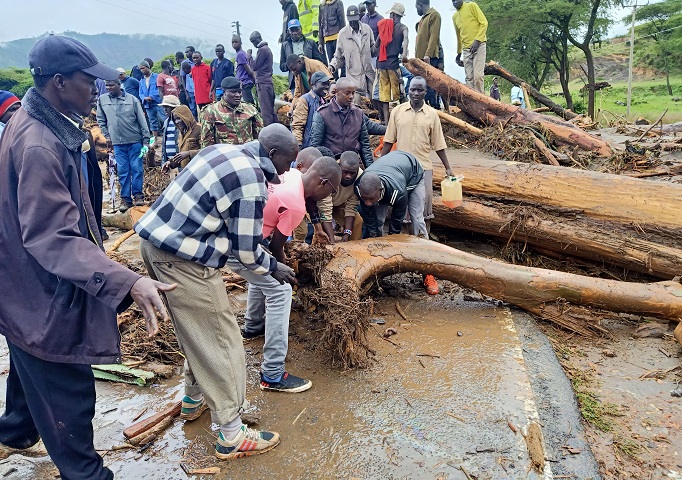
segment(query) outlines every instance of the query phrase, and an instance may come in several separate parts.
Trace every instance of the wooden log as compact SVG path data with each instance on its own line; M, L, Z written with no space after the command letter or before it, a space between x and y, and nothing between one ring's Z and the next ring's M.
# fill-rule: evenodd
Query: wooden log
M485 67L485 74L500 76L511 83L520 87L527 91L530 96L538 102L548 108L548 110L553 112L563 118L568 120L576 116L574 112L565 109L556 103L519 77L513 74L494 61L489 61Z
M169 416L164 418L158 423L149 429L143 432L136 436L128 438L128 442L132 445L136 446L140 445L144 445L154 440L173 423L174 417Z
M541 140L534 136L534 144L538 151L543 155L550 165L561 166L552 152Z
M604 157L612 155L613 151L609 144L603 140L586 132L562 119L540 114L511 105L497 101L486 95L469 88L437 69L427 64L421 60L412 58L405 62L405 66L411 73L424 77L430 86L443 95L446 105L451 100L468 115L487 125L506 124L510 122L514 124L525 125L540 124L554 135L558 143L573 147L577 146L582 150L595 152Z
M583 335L591 335L595 329L602 330L596 318L593 325L572 317L569 312L561 311L555 302L564 302L618 312L646 315L677 321L682 320L682 284L672 281L653 283L633 283L582 276L550 270L513 265L467 253L429 240L407 235L391 236L344 243L331 246L334 257L321 272L321 286L322 290L339 281L339 275L360 291L366 291L376 279L399 272L414 272L434 275L438 278L451 281L496 299L508 302L528 311L542 315L546 307L556 306L552 311L558 313L543 315L549 320Z
M112 244L109 251L113 252L117 251L120 246L129 238L133 236L135 234L135 230L132 230L132 229L125 233Z
M435 195L433 202L434 224L493 236L501 239L522 242L538 248L561 254L620 267L668 280L682 274L682 249L664 245L643 239L637 235L619 230L613 226L600 226L591 221L579 218L551 217L529 207L519 207L514 211L509 206L488 201L484 204L466 198L462 206L455 209L451 209L442 204L440 196Z
M445 121L453 125L463 131L477 137L480 137L482 133L482 130L458 118L439 110L437 112L441 120Z
M463 193L484 194L519 201L582 211L587 216L631 224L650 225L682 230L682 185L665 182L653 182L642 179L575 169L538 164L531 164L474 158L455 150L447 150L446 154L455 174L464 176ZM445 176L445 170L433 152L433 184L438 186Z
M182 402L180 401L168 406L161 411L126 428L123 433L126 438L129 439L140 436L168 418L172 418L179 415L181 411Z
M678 123L668 124L663 124L661 127L661 132L664 134L670 134L675 133L682 132L682 122L676 122Z

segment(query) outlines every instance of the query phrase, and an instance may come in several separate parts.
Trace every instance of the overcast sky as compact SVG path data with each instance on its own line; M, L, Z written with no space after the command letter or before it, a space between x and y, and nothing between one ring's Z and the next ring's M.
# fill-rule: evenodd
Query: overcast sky
M231 24L236 21L240 22L242 35L246 41L251 31L258 30L271 47L277 47L277 38L281 30L282 10L278 0L163 0L159 2L142 2L138 0L71 0L60 2L52 0L3 0L3 26L0 30L0 42L36 36L48 31L60 33L69 30L86 34L109 33L148 33L178 35L228 44L235 29ZM451 19L454 9L450 0L432 0L432 6L440 12L443 18L441 40L445 50L447 73L463 81L465 72L454 63L456 52L456 39ZM418 19L413 0L405 0L406 15L402 21L410 28L410 55L414 53L414 26ZM389 9L393 2L389 0L379 0L377 10L383 14ZM618 26L616 33L624 33L624 27ZM344 6L352 5L352 0L344 0ZM620 19L623 15L619 13L614 17Z

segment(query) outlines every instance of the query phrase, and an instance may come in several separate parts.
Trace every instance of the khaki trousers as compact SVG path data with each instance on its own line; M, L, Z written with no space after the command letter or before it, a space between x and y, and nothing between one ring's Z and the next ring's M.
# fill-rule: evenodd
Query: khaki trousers
M484 94L484 69L486 61L486 42L482 42L474 55L471 55L469 49L464 49L462 53L462 59L464 64L466 80L466 85Z
M220 270L200 265L159 249L143 238L140 244L140 250L150 278L167 283L177 283L177 289L163 293L180 347L186 359L184 371L185 381L185 394L192 395L202 393L211 413L213 422L221 425L228 423L237 417L246 406L246 372L245 355L240 329L230 305Z
M349 240L358 240L362 239L362 233L363 221L361 216L356 210L355 214L355 218L352 231L354 231ZM345 206L341 205L333 208L332 213L333 218L343 229L345 225Z

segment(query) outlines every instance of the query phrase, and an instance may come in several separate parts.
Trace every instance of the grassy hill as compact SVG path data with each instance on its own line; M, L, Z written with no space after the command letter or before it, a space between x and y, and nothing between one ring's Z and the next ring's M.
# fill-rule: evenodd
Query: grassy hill
M199 50L204 49L204 56L212 56L215 45L193 38L147 34L124 35L105 33L89 35L68 31L63 34L77 39L93 50L101 61L114 67L122 67L128 69L146 57L156 60L176 51L183 51L187 45L193 45ZM48 35L46 33L38 37L21 39L0 43L0 68L15 67L25 68L29 65L27 61L29 51L38 40Z

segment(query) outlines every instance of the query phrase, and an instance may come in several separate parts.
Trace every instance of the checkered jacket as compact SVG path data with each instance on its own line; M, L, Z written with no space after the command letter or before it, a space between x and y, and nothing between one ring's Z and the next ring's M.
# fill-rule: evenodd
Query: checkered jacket
M277 261L261 247L263 224L263 211L267 198L267 182L278 183L277 173L271 161L262 151L258 140L242 145L215 145L202 150L167 188L144 216L135 224L135 231L158 248L174 254L181 258L215 268L224 266L230 253L247 268L257 274L266 275L276 270Z

